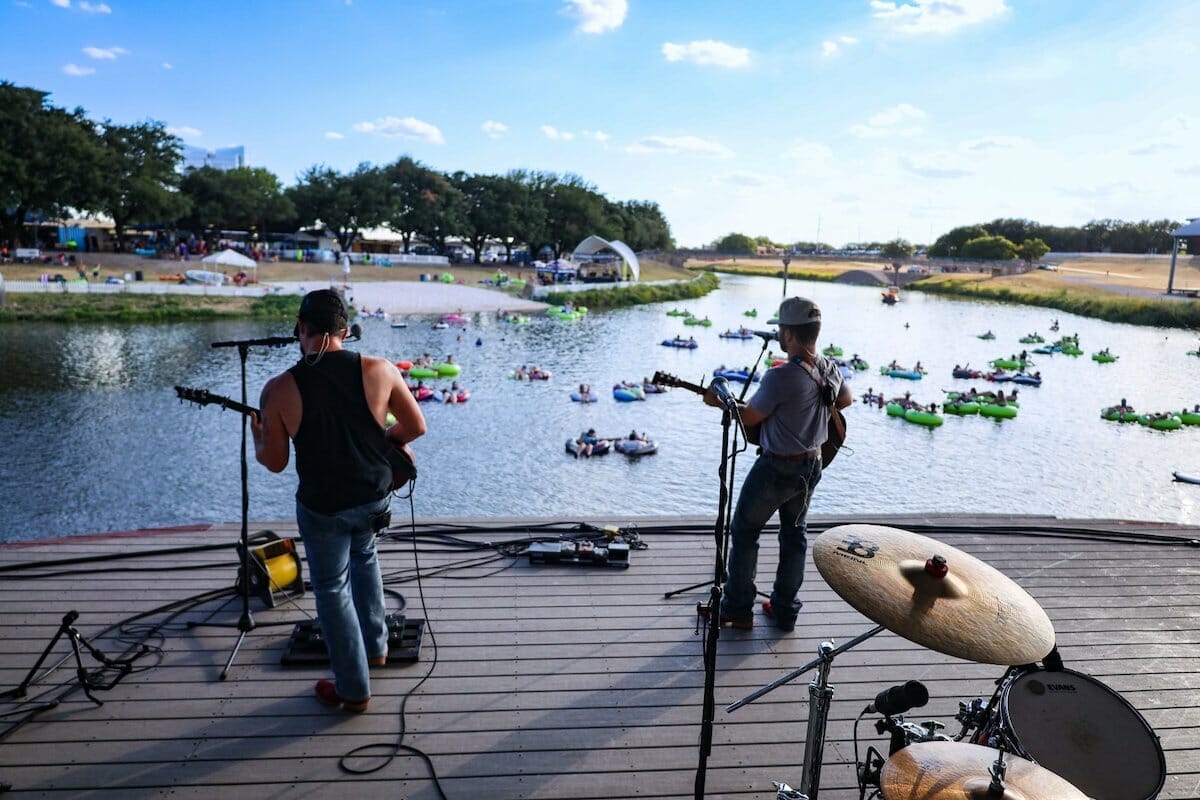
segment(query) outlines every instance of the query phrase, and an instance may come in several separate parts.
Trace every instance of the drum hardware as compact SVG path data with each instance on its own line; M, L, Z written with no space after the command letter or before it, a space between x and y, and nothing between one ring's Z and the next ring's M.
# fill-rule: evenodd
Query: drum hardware
M904 748L887 760L881 771L881 790L884 800L906 800L919 797L925 800L1086 800L1087 796L1065 779L1031 761L1022 759L1004 760L1004 752L971 744L939 741L917 743Z

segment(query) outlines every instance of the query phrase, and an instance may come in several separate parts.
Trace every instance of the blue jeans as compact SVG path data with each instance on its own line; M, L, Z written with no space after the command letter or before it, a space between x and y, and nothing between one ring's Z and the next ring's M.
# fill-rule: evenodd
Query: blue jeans
M388 635L383 587L370 518L388 507L390 497L330 514L315 513L297 501L297 519L309 568L321 630L328 650L338 695L347 701L360 701L371 697L367 659L387 654Z
M728 572L721 609L726 617L742 620L752 617L756 591L755 583L760 532L778 509L780 516L779 546L780 554L771 599L773 617L781 624L794 622L801 605L796 597L803 580L807 547L806 532L806 517L813 491L822 476L820 459L805 461L783 461L764 454L757 459L744 481L731 524Z

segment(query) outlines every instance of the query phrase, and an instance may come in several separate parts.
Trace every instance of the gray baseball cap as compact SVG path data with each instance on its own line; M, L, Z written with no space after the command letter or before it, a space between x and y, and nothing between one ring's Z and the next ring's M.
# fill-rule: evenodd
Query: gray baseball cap
M814 302L806 298L798 297L792 297L782 303L777 317L770 319L767 324L776 325L798 326L821 321L821 311Z

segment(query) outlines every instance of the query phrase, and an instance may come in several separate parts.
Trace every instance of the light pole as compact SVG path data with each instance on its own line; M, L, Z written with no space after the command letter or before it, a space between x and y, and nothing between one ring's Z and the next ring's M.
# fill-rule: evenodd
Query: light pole
M792 259L789 256L785 256L782 260L783 268L783 298L787 299L788 268Z

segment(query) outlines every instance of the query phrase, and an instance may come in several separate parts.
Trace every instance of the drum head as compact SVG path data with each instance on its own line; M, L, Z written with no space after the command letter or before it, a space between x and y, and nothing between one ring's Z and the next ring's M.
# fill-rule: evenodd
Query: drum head
M1157 737L1138 712L1118 694L1093 678L1068 670L1053 672L1038 669L1021 673L1004 687L1002 702L1003 724L1026 756L1065 779L1096 800L1148 800L1155 797L1164 784L1166 771L1163 753Z

